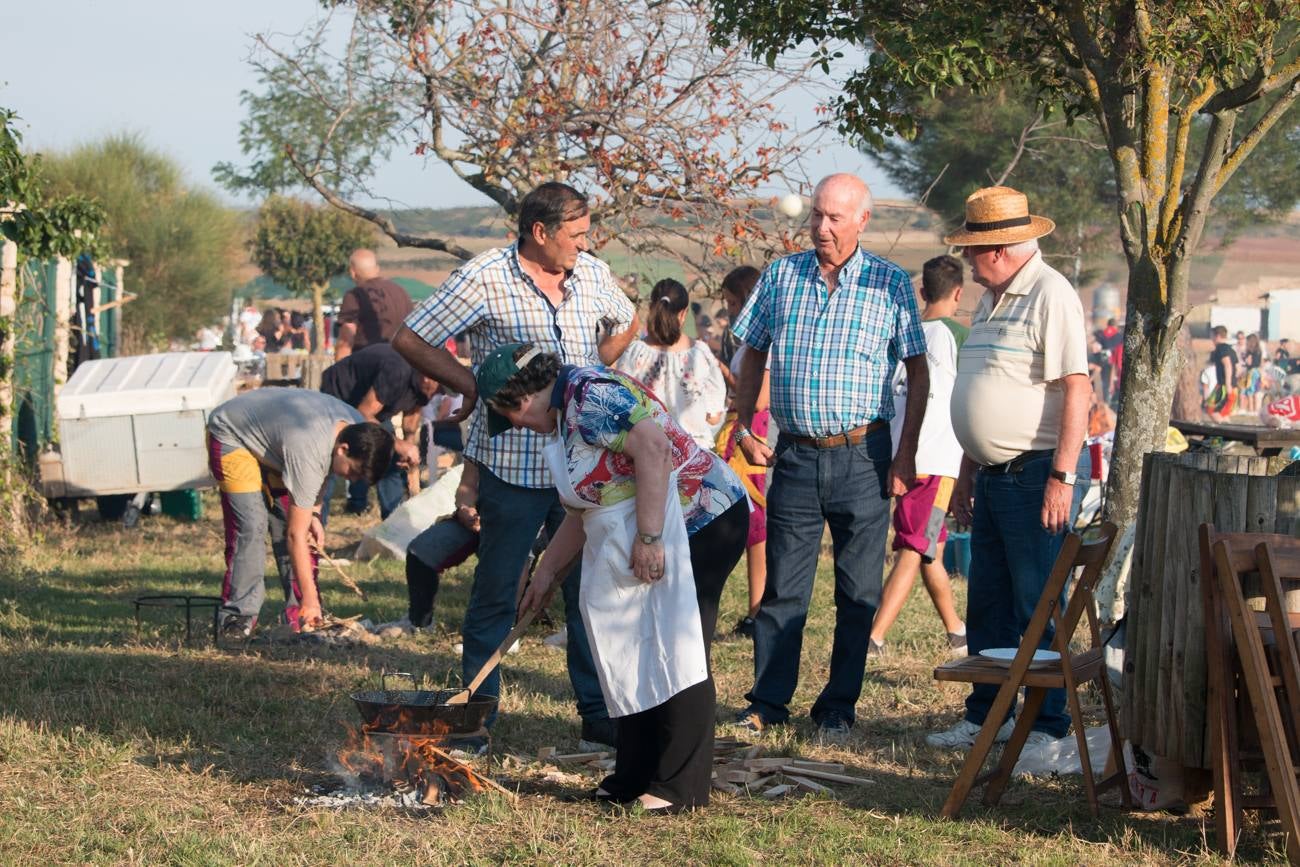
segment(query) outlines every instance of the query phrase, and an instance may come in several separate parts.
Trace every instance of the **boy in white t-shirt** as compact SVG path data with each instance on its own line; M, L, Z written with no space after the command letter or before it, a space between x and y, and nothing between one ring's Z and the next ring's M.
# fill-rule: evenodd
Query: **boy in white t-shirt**
M896 499L893 516L895 563L884 585L881 603L873 621L869 652L879 655L885 650L885 635L898 616L910 592L918 569L947 634L949 645L955 655L965 655L966 627L955 611L950 580L941 560L946 533L945 518L956 477L959 473L963 451L954 434L950 418L950 402L957 369L957 353L970 330L951 318L958 308L962 294L963 266L957 258L945 255L927 261L923 267L921 295L926 304L922 324L927 346L930 392L916 453L916 480L907 493ZM891 432L896 450L908 391L900 364L893 381L896 410Z

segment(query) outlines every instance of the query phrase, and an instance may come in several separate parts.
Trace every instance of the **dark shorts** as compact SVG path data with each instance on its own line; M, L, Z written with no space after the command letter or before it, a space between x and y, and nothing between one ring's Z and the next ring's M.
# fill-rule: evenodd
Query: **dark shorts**
M893 550L911 550L919 553L927 563L935 559L938 547L947 537L945 519L955 481L952 477L918 475L912 487L902 496L897 499L894 506L893 523L895 534Z

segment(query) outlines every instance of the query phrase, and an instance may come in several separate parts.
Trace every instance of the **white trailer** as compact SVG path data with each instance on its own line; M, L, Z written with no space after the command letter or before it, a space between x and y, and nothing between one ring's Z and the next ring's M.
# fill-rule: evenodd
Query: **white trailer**
M56 406L59 440L57 452L42 454L40 464L42 491L49 498L90 497L170 491L213 486L205 441L206 423L211 410L235 395L236 365L228 352L178 352L95 360L82 363L61 390Z

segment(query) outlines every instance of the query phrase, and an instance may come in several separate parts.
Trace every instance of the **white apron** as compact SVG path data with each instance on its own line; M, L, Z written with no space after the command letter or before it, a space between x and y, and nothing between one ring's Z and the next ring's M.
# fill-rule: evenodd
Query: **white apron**
M583 551L579 605L610 718L622 717L650 709L707 678L708 669L685 524L676 484L676 473L670 475L662 540L665 557L665 576L649 584L637 580L630 565L631 547L637 533L635 498L610 506L596 506L578 497L570 479L564 442L556 435L542 452L562 502L570 510L580 510L586 539Z

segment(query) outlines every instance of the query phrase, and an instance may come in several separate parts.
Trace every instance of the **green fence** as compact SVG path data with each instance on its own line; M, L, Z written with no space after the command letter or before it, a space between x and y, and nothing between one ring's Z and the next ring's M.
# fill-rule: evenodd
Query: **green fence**
M54 439L54 369L56 313L56 281L57 263L28 261L19 268L14 328L15 338L15 360L13 374L14 400L13 427L10 433L13 450L33 464L42 446Z

